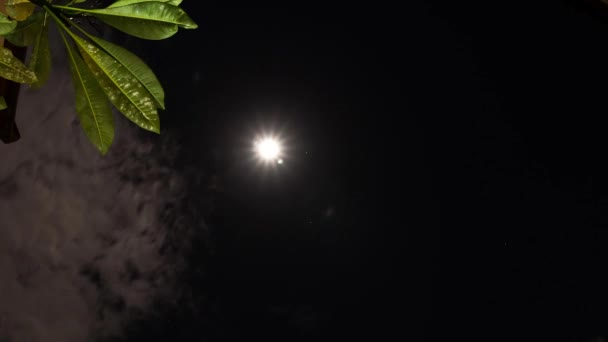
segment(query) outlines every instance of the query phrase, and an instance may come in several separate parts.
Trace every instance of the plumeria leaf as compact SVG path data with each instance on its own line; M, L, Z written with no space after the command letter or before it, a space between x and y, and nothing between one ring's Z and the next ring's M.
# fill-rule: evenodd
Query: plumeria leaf
M165 2L175 6L177 6L181 4L182 0L119 0L107 7L110 8L115 7L119 7L132 4L134 3L147 2Z
M9 34L4 37L13 44L21 47L33 45L36 40L39 33L45 16L44 12L40 11L35 13L29 17L24 21L17 22L17 26L14 31Z
M18 22L10 19L10 18L5 15L1 13L0 14L0 35L6 35L12 32L16 27Z
M28 0L7 0L5 8L8 15L12 18L19 21L23 21L27 19L33 13L36 6Z
M142 128L156 133L160 133L160 124L157 110L156 103L151 95L136 77L124 66L102 49L91 43L73 34L72 36L82 54L85 62L94 74L105 93L117 109L133 122Z
M3 110L8 108L7 104L6 103L5 98L2 96L0 96L0 110Z
M0 76L13 81L20 83L33 83L37 81L37 77L33 71L28 69L19 59L17 59L9 49L0 46Z
M153 98L158 108L164 109L164 92L162 86L153 72L139 57L127 50L119 46L102 39L87 34L89 40L90 39L98 45L113 58L123 65L131 75L141 83Z
M111 106L108 101L106 96L92 73L86 65L82 58L67 40L63 33L61 33L68 51L68 55L76 99L76 111L83 130L90 141L95 145L102 155L106 154L114 139L114 126Z
M31 84L32 87L37 88L43 85L47 80L50 74L51 68L51 56L49 48L49 42L48 31L49 23L45 12L44 14L44 20L41 21L40 25L37 25L39 30L34 43L32 53L28 63L28 67L35 72L38 79L37 81Z
M180 8L165 2L146 1L148 2L138 2L123 6L88 10L69 7L55 6L57 8L75 12L87 13L96 17L113 27L128 34L144 39L159 40L173 36L178 30L178 28L193 29L198 27L196 23Z
M68 6L70 6L74 4L82 4L86 2L88 0L74 0L70 1L67 5Z

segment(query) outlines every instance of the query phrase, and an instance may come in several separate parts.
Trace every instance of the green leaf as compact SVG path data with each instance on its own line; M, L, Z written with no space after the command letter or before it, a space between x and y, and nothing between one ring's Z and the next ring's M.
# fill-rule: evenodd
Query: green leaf
M4 109L8 108L8 107L6 103L5 98L2 96L0 96L0 110L4 110Z
M119 46L99 38L87 34L88 38L89 38L103 49L107 53L121 64L130 72L132 76L140 82L154 99L157 107L164 109L164 92L162 86L153 72L141 59L129 51Z
M187 29L192 29L197 28L197 24L179 7L163 2L149 2L139 2L124 6L101 9L87 10L61 6L55 6L56 8L76 12L87 13L92 15L121 31L140 38L154 40L161 40L172 36L177 32L179 27Z
M103 91L95 78L78 53L67 40L62 31L61 34L67 48L76 100L76 110L82 127L89 140L95 145L102 155L106 154L114 139L114 127L111 107Z
M35 40L32 53L28 65L29 69L34 71L38 79L37 81L31 84L32 87L37 88L43 85L48 79L51 69L51 56L49 48L49 44L48 31L49 23L45 14L44 20L42 20L40 25L37 25L39 30Z
M81 4L86 2L88 0L72 0L67 4L66 5L66 6L70 6L74 4Z
M8 0L6 3L6 13L12 18L19 21L23 21L27 19L33 13L36 6L28 0Z
M158 133L160 132L160 124L155 100L135 76L133 76L129 70L106 52L95 45L73 34L72 37L76 43L86 63L93 73L104 91L115 107L129 119L139 126L147 130Z
M0 14L0 35L6 35L12 32L17 26L18 22L10 19L5 15L1 13Z
M33 83L37 81L37 77L33 71L28 69L20 60L15 57L9 49L0 46L0 76L13 81L20 83Z
M146 2L164 2L177 6L181 4L182 0L118 0L112 4L107 8L110 8L124 6L135 3Z
M11 33L4 37L13 44L19 46L29 46L33 45L36 40L44 19L45 13L41 11L35 13L29 17L24 21L18 22L16 29Z

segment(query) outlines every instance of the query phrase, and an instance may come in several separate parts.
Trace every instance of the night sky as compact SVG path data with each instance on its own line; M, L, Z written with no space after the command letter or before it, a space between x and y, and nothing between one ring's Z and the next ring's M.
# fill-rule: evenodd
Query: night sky
M398 261L408 250L406 237L408 226L421 211L430 194L430 183L422 164L423 135L414 115L407 115L409 104L402 85L409 86L402 73L403 17L362 6L337 7L310 3L280 5L259 3L242 6L209 2L183 4L202 29L178 35L173 39L152 44L129 39L127 44L139 47L166 86L182 93L167 100L171 110L164 116L164 128L175 133L183 147L180 166L203 174L201 188L192 196L209 198L211 208L205 216L214 250L209 260L209 294L217 303L217 310L210 315L217 321L210 329L221 340L263 339L301 341L390 336L402 328L405 311L411 323L421 324L423 316L431 310L429 293L404 294L423 288L398 281L407 272ZM285 164L276 168L260 167L251 161L251 140L262 131L281 135L287 148ZM164 68L170 55L157 50L183 49L172 68ZM406 297L426 304L405 309ZM430 259L428 252L423 250L416 258ZM186 331L198 322L181 324ZM402 183L407 183L408 193L401 193Z
M608 215L606 88L608 75L608 6L599 1L469 2L415 0L396 5L379 2L337 5L320 2L242 4L186 0L181 5L200 27L161 41L146 41L108 31L105 36L137 53L156 73L167 94L161 137L137 129L120 117L116 141L106 157L100 157L81 132L73 112L65 56L55 34L52 46L57 67L46 89L22 91L17 119L22 138L18 143L0 146L0 335L12 341L414 341L561 341L602 342L608 334ZM284 165L260 165L252 150L254 138L263 133L279 135L285 144Z

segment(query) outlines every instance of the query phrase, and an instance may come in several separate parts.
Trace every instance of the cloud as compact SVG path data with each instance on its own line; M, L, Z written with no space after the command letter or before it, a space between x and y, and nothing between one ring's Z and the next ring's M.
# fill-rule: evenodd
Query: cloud
M15 341L94 341L110 336L121 336L125 327L132 320L150 314L153 303L164 300L171 304L178 284L176 280L184 265L189 246L188 237L201 222L196 223L195 215L186 213L184 196L186 183L184 177L172 167L178 151L166 136L153 136L138 129L123 117L116 115L117 129L115 143L106 157L101 157L82 133L74 112L72 88L63 48L55 35L52 42L54 65L53 74L47 85L38 91L22 87L17 119L23 139L11 145L0 145L0 280L0 337Z

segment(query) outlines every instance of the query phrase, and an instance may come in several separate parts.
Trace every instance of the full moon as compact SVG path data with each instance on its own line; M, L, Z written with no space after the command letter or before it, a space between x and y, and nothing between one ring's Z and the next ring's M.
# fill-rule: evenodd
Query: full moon
M273 138L267 137L259 140L255 143L257 153L259 157L263 160L267 161L276 160L280 156L281 152L281 147L279 142Z

